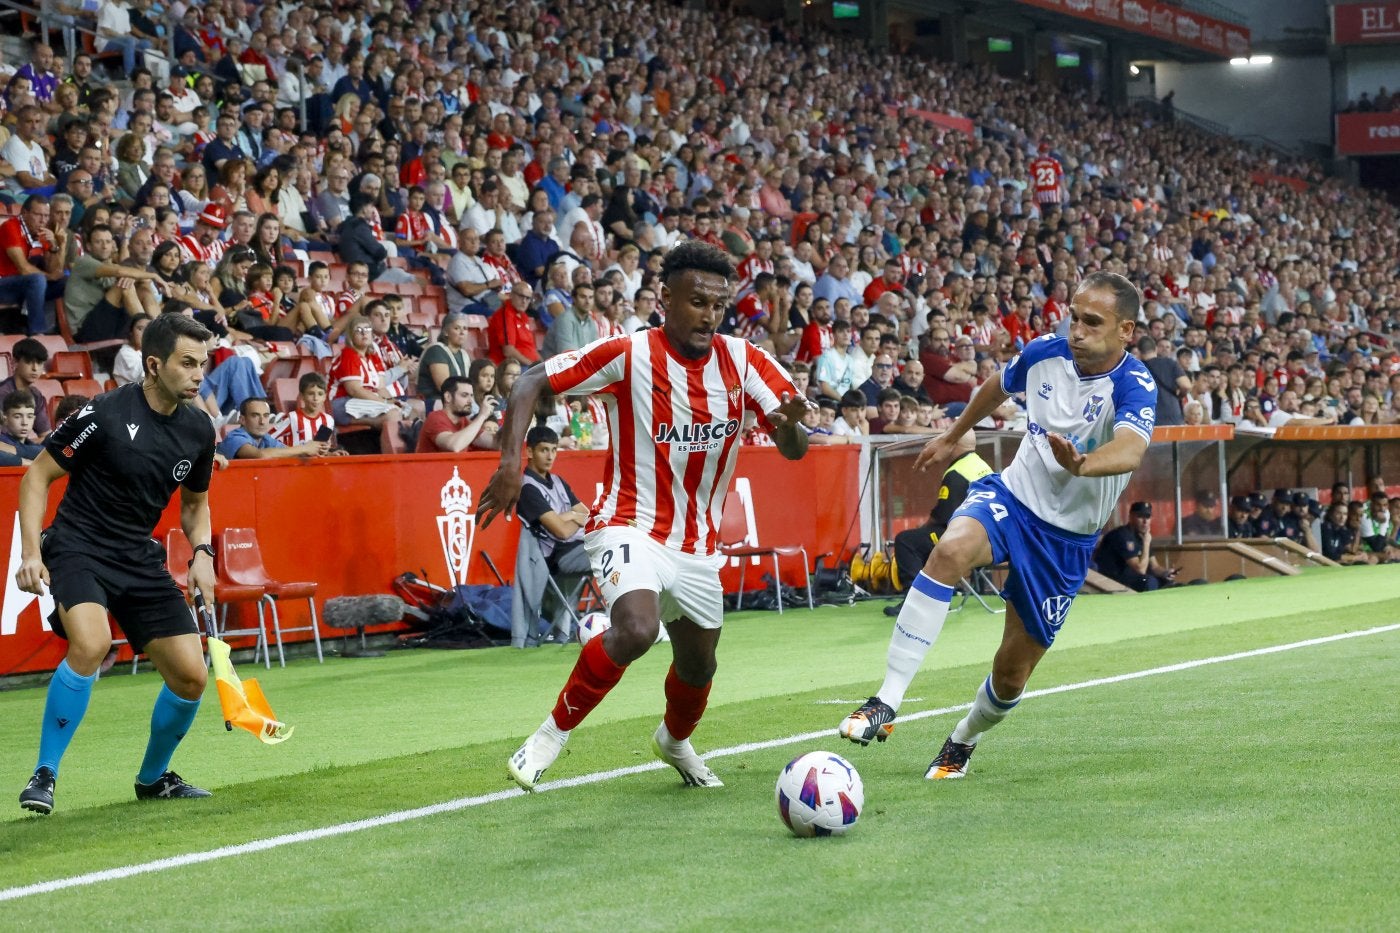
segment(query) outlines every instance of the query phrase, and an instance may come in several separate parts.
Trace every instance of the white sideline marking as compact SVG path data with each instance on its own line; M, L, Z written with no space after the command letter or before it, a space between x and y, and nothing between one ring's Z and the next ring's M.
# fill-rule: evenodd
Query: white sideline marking
M0 902L203 863L361 831L470 808L526 795L519 787L386 814L380 816L233 845L0 890ZM1196 660L1026 692L1022 698L1046 696L1287 651L1400 630L1400 623ZM538 792L582 786L670 767L659 761L578 776L540 784ZM836 738L834 729L823 730L729 747L707 753L704 757L709 760L822 739ZM902 723L967 710L971 703L918 712L901 718Z
M858 705L865 703L868 698L848 699L831 699L814 701L814 705L832 705L845 706L853 704ZM906 697L903 702L905 704L923 702L925 698L919 697Z

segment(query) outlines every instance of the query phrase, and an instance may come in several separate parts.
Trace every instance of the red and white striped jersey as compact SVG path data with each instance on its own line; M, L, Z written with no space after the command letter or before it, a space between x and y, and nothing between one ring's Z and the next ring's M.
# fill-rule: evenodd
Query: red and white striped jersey
M1057 159L1047 156L1042 156L1030 162L1030 171L1037 203L1058 203L1060 200L1063 169Z
M384 368L378 356L371 351L363 355L352 348L346 347L336 360L329 375L331 383L331 398L349 397L349 393L345 385L346 382L359 381L366 389L377 390L381 384L380 375Z
M480 256L480 260L495 270L503 285L508 287L522 281L522 276L507 256L495 256L489 253L485 253Z
M400 239L412 241L425 239L431 227L423 212L405 211L399 218L396 225L396 233Z
M307 416L298 406L292 412L281 417L273 430L273 437L287 446L294 446L315 441L317 432L324 428L334 429L334 421L332 415L325 408L315 417Z
M338 292L324 292L318 293L318 298L325 307L331 319L336 319L343 315L360 300L361 293L353 289L348 288Z
M615 336L626 336L626 331L623 325L610 319L605 315L595 311L591 315L598 332L599 340Z
M746 340L762 340L768 337L767 324L771 315L772 308L756 294L752 292L737 302L734 335Z
M908 282L911 276L917 275L926 278L928 269L927 263L904 250L898 257L902 275L901 281Z
M380 366L386 372L402 362L403 356L399 349L386 334L376 334L370 352L378 357ZM405 396L409 394L408 377L404 375L394 382L392 386L394 394L398 396Z
M725 497L736 462L744 410L754 410L767 427L766 415L780 407L782 393L797 394L796 387L770 354L738 338L717 335L706 358L688 361L674 349L660 327L607 339L550 358L544 365L552 390L559 395L599 392L607 409L611 454L606 466L602 496L594 505L588 531L616 525L638 528L666 547L706 557L715 553Z
M756 252L751 253L738 264L737 270L740 280L736 294L742 296L751 291L754 285L754 281L758 275L765 272L771 274L775 272L775 263L771 260L762 260Z
M226 246L224 242L216 240L206 248L192 233L178 238L183 261L196 261L203 262L213 267L217 266L225 251Z

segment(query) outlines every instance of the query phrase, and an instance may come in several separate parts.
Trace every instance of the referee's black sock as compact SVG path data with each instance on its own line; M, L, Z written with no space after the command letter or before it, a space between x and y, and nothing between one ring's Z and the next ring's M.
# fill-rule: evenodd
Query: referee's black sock
M48 767L57 775L60 762L88 707L93 684L98 674L83 676L74 671L64 659L58 666L49 684L41 732L39 756L36 768Z

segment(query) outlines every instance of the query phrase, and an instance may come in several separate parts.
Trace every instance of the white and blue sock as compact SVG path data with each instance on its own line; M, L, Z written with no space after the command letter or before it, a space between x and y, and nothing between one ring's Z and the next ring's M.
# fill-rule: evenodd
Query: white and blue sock
M969 713L958 723L951 736L953 741L961 744L976 745L983 733L1007 717L1020 701L1020 695L1007 701L998 697L993 688L990 674L978 689Z
M887 672L876 696L897 711L908 688L928 652L936 640L946 619L954 591L953 587L938 582L921 571L912 582L896 622L887 654Z
M200 704L200 699L189 700L179 697L167 685L162 687L152 711L150 736L147 749L137 779L141 784L149 784L155 781L166 771L175 750L193 722Z
M83 676L74 671L64 659L58 666L48 686L44 715L42 722L39 755L36 769L47 767L57 776L60 762L85 714L97 674Z

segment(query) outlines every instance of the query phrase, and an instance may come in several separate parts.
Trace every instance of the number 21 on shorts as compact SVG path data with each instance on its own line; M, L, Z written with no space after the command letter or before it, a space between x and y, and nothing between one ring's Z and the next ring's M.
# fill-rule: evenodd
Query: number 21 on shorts
M614 549L609 549L603 552L601 559L601 576L605 578L611 575ZM626 564L630 563L630 545L625 543L620 545L616 550L620 552L620 564Z

